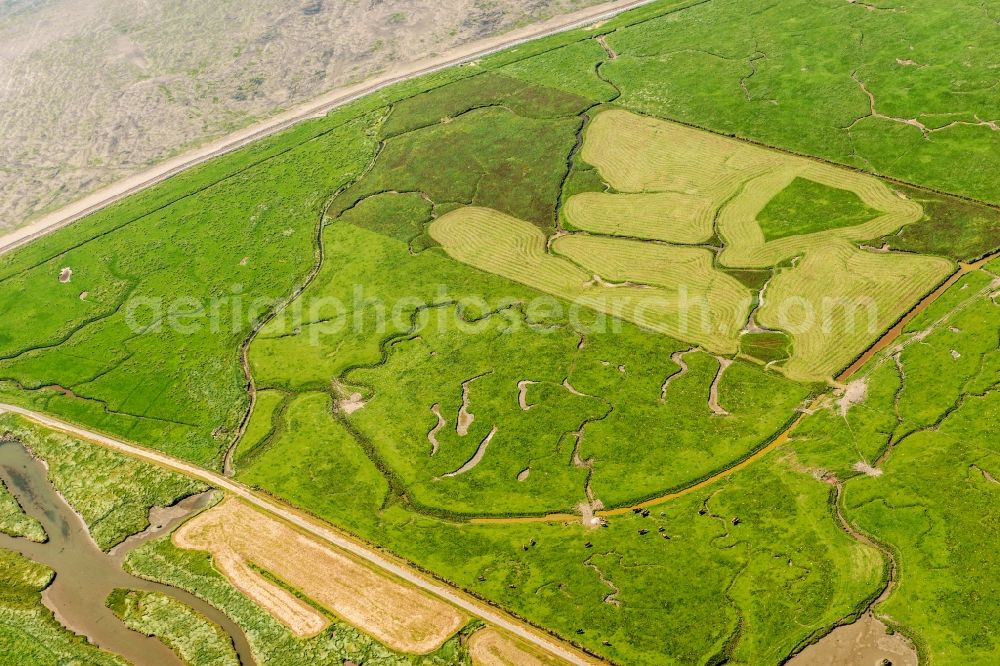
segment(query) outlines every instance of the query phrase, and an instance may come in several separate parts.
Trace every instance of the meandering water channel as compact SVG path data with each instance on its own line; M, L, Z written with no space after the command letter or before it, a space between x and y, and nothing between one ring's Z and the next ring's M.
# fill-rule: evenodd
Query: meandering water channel
M54 570L56 574L54 581L43 593L43 601L55 614L58 620L73 632L85 636L98 647L117 654L137 665L184 664L161 640L130 630L105 604L108 595L116 588L162 593L186 605L222 628L230 637L243 666L256 664L245 635L238 625L218 609L184 590L139 578L125 572L121 565L129 551L167 531L193 512L205 506L210 497L208 493L182 501L177 507L150 512L154 519L150 529L131 538L108 553L103 552L92 539L83 520L49 482L44 465L17 442L0 442L0 475L26 513L40 522L49 538L47 543L36 543L0 533L0 547L17 552Z

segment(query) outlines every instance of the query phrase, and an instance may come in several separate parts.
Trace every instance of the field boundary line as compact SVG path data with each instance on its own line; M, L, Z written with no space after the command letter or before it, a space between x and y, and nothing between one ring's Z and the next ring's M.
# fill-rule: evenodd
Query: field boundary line
M163 453L92 431L22 407L0 403L0 414L9 413L17 414L47 429L54 430L204 482L280 519L390 575L433 595L564 660L576 666L590 666L604 662L516 618L501 610L475 598L459 588L432 578L396 556L363 543L358 539L275 499L261 494L228 477Z

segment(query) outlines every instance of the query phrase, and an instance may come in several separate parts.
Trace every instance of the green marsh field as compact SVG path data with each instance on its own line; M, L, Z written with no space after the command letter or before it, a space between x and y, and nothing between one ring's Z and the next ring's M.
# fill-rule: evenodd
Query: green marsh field
M994 664L1000 651L996 566L1000 512L1000 258L1000 104L997 99L1000 8L980 3L798 1L762 6L742 0L650 3L595 26L554 35L390 88L180 174L0 258L0 401L48 414L228 475L353 535L612 664L783 664L829 648L823 638L868 617L924 664ZM208 557L159 538L136 548L124 561L130 573L195 593L240 625L259 663L479 663L467 648L475 621L427 656L398 654L337 618L317 637L296 636L224 576ZM208 486L2 415L0 435L20 442L48 464L48 475L105 551L147 527L149 507L169 505ZM5 550L0 634L44 664L68 658L119 663L62 628L39 600L52 572ZM235 655L220 628L167 596L120 589L106 603L131 628L161 637L187 664L234 664ZM42 541L40 528L0 487L0 532Z

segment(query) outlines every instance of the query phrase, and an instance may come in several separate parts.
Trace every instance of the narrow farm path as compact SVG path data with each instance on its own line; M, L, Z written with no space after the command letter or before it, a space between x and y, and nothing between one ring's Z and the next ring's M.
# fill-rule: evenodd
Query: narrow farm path
M283 503L255 492L245 485L223 475L153 450L97 433L30 410L0 403L0 413L13 413L18 414L46 428L56 430L121 453L205 482L289 523L308 534L345 551L385 572L440 598L496 627L500 628L574 665L583 666L601 663L598 659L589 656L529 625L472 597L463 591L434 579L420 572L403 560L394 558Z

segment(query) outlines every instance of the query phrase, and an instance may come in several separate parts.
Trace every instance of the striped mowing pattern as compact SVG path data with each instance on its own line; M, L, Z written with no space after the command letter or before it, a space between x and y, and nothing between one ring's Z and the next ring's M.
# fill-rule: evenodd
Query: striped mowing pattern
M792 337L793 354L784 366L784 373L792 379L808 381L828 378L849 364L884 330L888 328L926 293L953 271L953 266L949 260L912 254L880 254L863 251L844 240L829 239L825 245L812 248L795 267L780 270L769 286L764 305L757 312L756 319L762 326L786 330Z
M686 244L704 243L710 239L713 233L713 216L717 206L713 199L704 195L667 192L644 194L615 194L588 192L569 197L564 208L567 221L575 228L601 234L651 239Z
M580 237L563 237L554 242L554 254L545 253L545 235L534 225L490 209L467 207L450 212L430 224L430 234L455 259L547 293L632 322L651 330L694 342L715 353L731 354L738 350L736 336L750 304L750 293L735 281L712 269L710 255L706 250L654 245L636 241ZM648 277L648 284L623 284L609 287L594 275L606 280L643 281ZM628 268L642 265L635 276ZM685 298L691 307L678 307ZM686 296L679 293L683 285Z
M704 243L717 233L724 246L715 262L730 268L770 268L793 261L794 267L781 269L770 282L755 321L765 327L788 332L792 339L792 355L782 368L790 378L808 381L825 380L847 364L954 268L948 260L923 256L860 251L856 243L885 235L920 219L923 209L874 177L672 123L619 110L599 113L587 128L581 154L618 193L582 193L569 198L564 211L569 225L599 236L573 235L556 237L547 253L545 235L535 226L489 209L467 208L454 211L434 222L429 230L451 256L478 268L698 345L716 354L736 353L739 332L751 306L747 288L718 270L708 249L664 245ZM764 207L796 178L805 178L829 187L852 191L878 215L861 224L766 241L756 218Z

